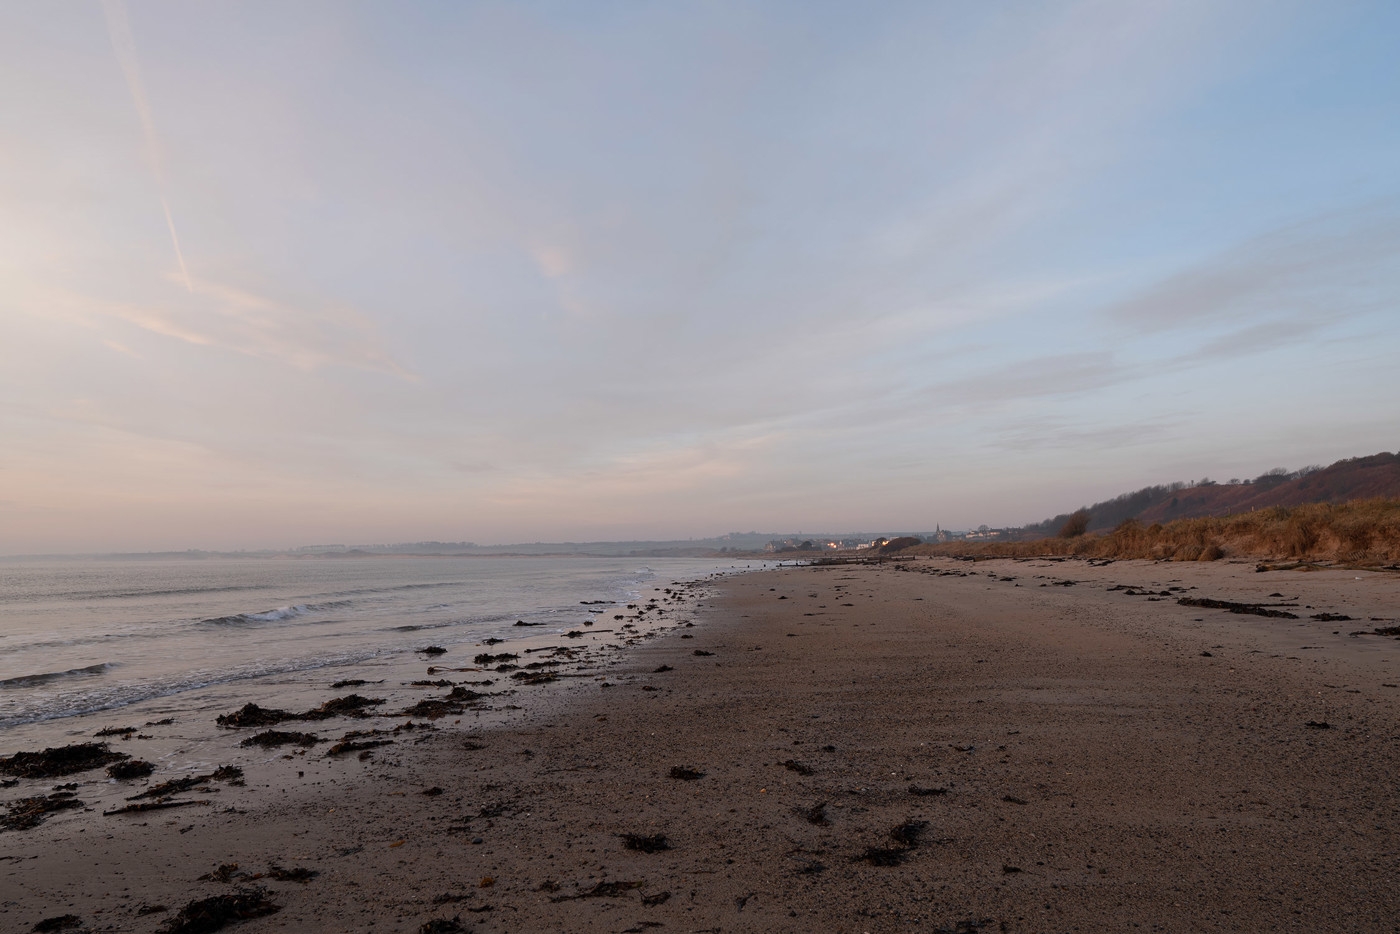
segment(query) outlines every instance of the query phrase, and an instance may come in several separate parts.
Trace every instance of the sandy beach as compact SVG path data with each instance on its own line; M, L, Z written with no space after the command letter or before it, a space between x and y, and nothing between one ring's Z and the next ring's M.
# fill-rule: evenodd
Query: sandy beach
M146 785L108 781L101 770L7 786L2 801L72 791L81 801L31 829L0 832L0 930L22 932L51 918L49 930L166 931L190 902L243 893L233 931L872 931L1394 931L1400 923L1397 757L1400 752L1400 641L1383 631L1400 617L1400 574L1342 570L1257 572L1253 562L1182 563L923 559L881 565L783 568L727 579L673 609L655 636L608 656L610 666L534 687L536 698L493 697L434 720L385 716L285 722L272 730L313 730L331 741L354 729L395 742L332 758L324 745L249 751L238 744L262 728L221 731L224 759L198 763L191 776L231 762L244 769L243 784L209 780L169 798L198 803L164 811L103 815ZM1231 602L1255 612L1180 603L1180 599ZM479 676L437 672L455 684Z

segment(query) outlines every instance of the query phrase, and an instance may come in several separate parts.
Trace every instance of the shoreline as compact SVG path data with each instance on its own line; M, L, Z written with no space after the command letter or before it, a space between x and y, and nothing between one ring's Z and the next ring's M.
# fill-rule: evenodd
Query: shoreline
M237 884L196 878L235 861L283 910L231 929L252 934L280 929L410 931L438 918L472 931L669 929L886 931L1122 929L1136 924L1160 930L1385 929L1400 912L1389 878L1397 858L1394 724L1400 709L1400 641L1350 631L1396 625L1400 577L1346 572L1254 572L1253 565L921 560L897 565L802 567L746 573L709 586L725 595L687 612L693 621L627 648L602 681L575 679L497 727L450 723L356 761L270 758L239 787L203 796L220 804L134 818L62 813L35 830L6 832L0 866L0 920L16 930L71 912L91 930L156 931L189 900L233 892ZM1297 603L1296 620L1177 605L1181 594L1244 603ZM269 879L271 865L320 873L305 883ZM1313 612L1353 616L1351 621L1311 620ZM673 767L704 777L672 778Z

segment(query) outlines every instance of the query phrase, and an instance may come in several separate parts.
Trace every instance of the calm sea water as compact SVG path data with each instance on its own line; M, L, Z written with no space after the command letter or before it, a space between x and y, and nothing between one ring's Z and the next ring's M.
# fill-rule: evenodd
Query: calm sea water
M735 569L733 564L697 559L566 558L420 558L89 560L0 561L0 729L105 710L229 682L342 666L409 653L430 644L446 647L483 638L565 630L612 611L611 605L585 601L625 601L645 590ZM545 625L529 629L514 627L516 620Z

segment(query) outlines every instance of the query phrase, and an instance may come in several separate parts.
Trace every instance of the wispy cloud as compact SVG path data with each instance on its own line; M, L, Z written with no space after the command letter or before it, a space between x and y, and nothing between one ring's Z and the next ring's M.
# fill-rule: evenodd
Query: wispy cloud
M125 5L121 0L101 0L114 53L124 76L141 123L149 160L157 182L160 203L184 284L189 292L193 289L166 192L166 184L163 151L157 135L150 105L141 77L136 48Z
M412 369L400 363L387 349L373 321L353 308L332 304L308 307L292 305L230 285L194 278L189 281L191 290L201 302L173 304L115 306L109 313L143 329L197 346L210 346L311 370L330 365L340 365L375 371L411 380L418 379Z
M1108 318L1144 332L1159 332L1179 327L1224 322L1245 318L1292 319L1302 315L1322 320L1373 309L1394 299L1400 280L1400 212L1395 204L1385 203L1308 218L1263 234L1216 255L1211 256L1156 283L1135 296L1105 309Z

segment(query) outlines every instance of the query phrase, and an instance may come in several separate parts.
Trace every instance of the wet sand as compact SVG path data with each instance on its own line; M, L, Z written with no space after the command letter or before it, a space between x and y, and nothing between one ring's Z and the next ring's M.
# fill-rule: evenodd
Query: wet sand
M247 764L246 784L186 796L214 803L126 817L72 808L34 829L0 833L0 929L26 931L42 919L72 913L90 931L159 931L188 901L263 885L280 912L231 925L233 931L416 931L436 919L469 931L1371 931L1394 930L1400 917L1397 764L1400 747L1400 640L1361 632L1398 625L1400 575L1344 571L1255 573L1254 565L923 560L895 565L781 569L734 578L652 639L633 645L613 668L541 687L542 700L486 715L449 716L362 759L278 750ZM88 804L113 793L99 771L6 789L4 802L68 780ZM1274 606L1293 620L1179 605L1181 596ZM403 724L402 717L316 723L325 735ZM254 878L274 865L318 872L309 882ZM225 882L197 878L236 861ZM230 751L253 730L226 731ZM1351 615L1352 621L1312 620L1316 613Z

